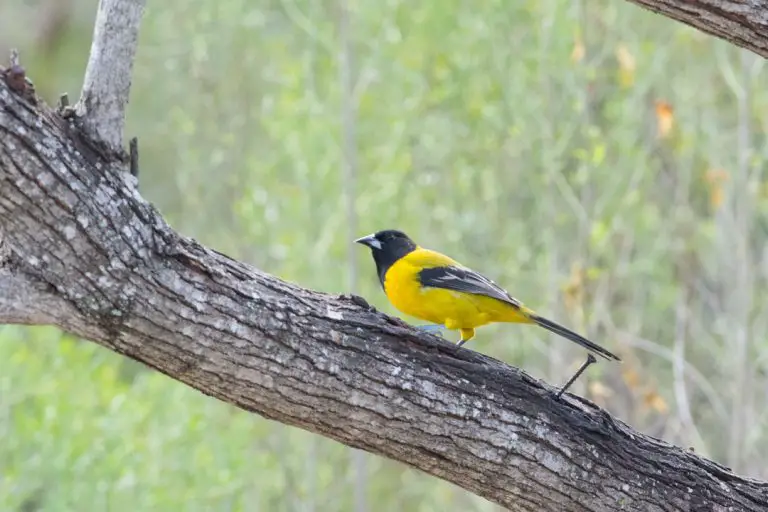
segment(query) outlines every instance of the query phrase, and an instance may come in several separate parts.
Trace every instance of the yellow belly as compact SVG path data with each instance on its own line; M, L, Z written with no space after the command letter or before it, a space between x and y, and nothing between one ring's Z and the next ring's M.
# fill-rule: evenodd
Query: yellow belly
M418 269L399 262L388 271L385 281L385 291L392 305L404 314L433 323L443 325L448 329L471 329L495 322L531 322L521 312L509 304L489 297L435 288L421 288L417 277Z

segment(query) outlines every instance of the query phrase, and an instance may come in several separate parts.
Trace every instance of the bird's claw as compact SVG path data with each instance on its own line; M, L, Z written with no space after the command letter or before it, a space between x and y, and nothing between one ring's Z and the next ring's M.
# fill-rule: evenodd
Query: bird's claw
M442 325L434 324L427 324L423 325L415 326L417 329L434 334L442 334L446 328Z

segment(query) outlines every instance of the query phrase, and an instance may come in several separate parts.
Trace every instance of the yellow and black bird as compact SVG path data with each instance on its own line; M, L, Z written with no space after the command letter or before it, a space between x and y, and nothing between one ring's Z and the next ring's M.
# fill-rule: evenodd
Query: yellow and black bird
M461 346L474 337L476 328L496 322L536 324L575 343L606 359L620 361L619 357L584 337L556 323L537 314L492 281L443 254L420 247L403 232L395 230L385 230L354 240L371 248L380 282L386 295L395 308L408 315L439 325L451 330L460 330L461 338L456 345ZM564 387L558 395L562 393L595 359L591 356L587 361Z

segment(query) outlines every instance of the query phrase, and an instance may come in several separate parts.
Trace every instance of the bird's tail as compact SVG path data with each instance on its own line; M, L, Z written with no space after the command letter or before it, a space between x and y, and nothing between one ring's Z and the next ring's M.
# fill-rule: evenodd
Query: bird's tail
M550 320L535 314L530 314L529 317L533 322L549 331L565 338L585 348L590 351L599 355L606 359L620 361L620 358L604 348L576 333Z

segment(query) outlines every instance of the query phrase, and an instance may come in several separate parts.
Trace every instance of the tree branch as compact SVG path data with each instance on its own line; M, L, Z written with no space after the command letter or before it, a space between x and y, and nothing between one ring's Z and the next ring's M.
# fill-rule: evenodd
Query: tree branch
M59 308L63 307L62 301L48 290L43 283L32 284L24 276L16 274L6 268L0 267L0 323L11 324L42 325L50 323L48 312L51 308Z
M586 401L556 401L552 389L505 364L406 327L400 322L360 306L358 301L305 290L232 260L174 232L137 192L134 178L106 154L92 150L55 112L26 100L0 82L0 231L4 233L5 252L0 293L0 320L52 324L135 359L197 389L246 410L402 462L449 481L512 510L552 511L573 510L725 510L756 511L768 508L768 484L742 478L714 463L637 432Z
M86 134L94 141L102 143L115 154L124 154L123 145L123 134L126 104L128 104L134 58L138 41L139 28L146 0L100 0L95 24L92 44L81 96L75 107L75 112L79 119Z
M768 0L627 0L630 2L683 23L749 50L763 57L768 57Z
M51 323L50 311L61 311L60 320L68 323L67 318L72 316L73 312L68 304L44 283L39 281L32 281L26 276L18 271L13 261L9 247L0 235L0 324L10 324L43 325Z

